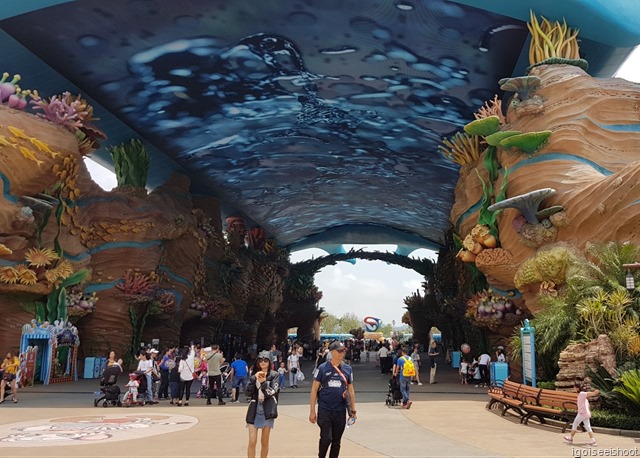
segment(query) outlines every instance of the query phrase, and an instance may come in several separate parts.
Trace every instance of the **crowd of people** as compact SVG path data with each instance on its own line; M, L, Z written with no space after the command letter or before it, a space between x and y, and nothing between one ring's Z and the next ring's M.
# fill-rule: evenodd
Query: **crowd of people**
M245 420L249 434L247 452L249 457L255 456L259 439L261 449L260 456L268 456L270 432L278 415L278 396L281 390L297 388L299 382L304 379L302 360L312 360L309 422L319 425L320 432L319 456L338 457L342 435L348 423L357 421L356 403L351 362L358 361L363 351L368 359L370 350L375 351L376 360L382 374L390 374L397 380L402 398L402 408L411 409L411 384L423 385L420 378L424 350L418 343L406 347L394 339L378 343L326 341L310 353L308 346L295 342L287 342L259 352L248 345L246 354L238 352L228 361L219 345L213 344L204 348L193 343L185 347L169 346L161 352L154 348L146 348L136 356L135 368L126 387L135 402L139 395L145 403L152 404L165 400L178 407L189 405L194 381L199 380L201 385L197 395L205 399L208 406L216 399L219 406L225 405L224 397L230 396L225 392L227 382L231 383L230 403L238 403L243 395L248 406ZM487 352L474 357L469 353L462 355L460 365L461 384L474 383L478 386L488 386L490 356ZM4 402L6 388L10 385L13 402L18 403L16 377L20 361L12 353L8 353L2 363L2 379L0 391L0 403ZM442 352L435 339L428 347L424 360L429 366L429 384L436 383L437 365ZM112 350L108 355L107 366L123 369L123 363ZM588 400L576 422L584 422L588 431ZM497 347L495 361L506 362L506 356L503 347ZM567 441L575 434L576 424Z

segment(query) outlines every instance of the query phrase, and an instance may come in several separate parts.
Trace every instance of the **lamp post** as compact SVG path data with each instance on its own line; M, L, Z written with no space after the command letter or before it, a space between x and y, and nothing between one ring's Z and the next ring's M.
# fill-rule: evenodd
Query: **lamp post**
M623 267L627 269L627 273L625 279L625 283L626 289L630 291L634 291L636 287L635 282L634 275L633 277L632 269L639 269L640 267L640 263L634 263L630 264L623 264Z

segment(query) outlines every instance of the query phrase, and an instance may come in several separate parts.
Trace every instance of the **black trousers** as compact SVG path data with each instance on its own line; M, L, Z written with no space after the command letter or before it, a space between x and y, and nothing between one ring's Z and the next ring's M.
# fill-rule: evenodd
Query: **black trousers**
M478 365L479 371L480 371L481 383L485 384L489 384L490 380L489 381L490 377L489 367L486 365Z
M319 453L319 458L325 458L330 446L329 458L336 458L339 456L341 439L345 429L346 423L346 410L340 411L330 411L318 407L317 423L320 428Z
M214 383L217 388L217 396L219 401L223 400L222 396L223 392L222 387L222 374L208 377L209 386L207 392L207 400L209 400L213 397Z
M182 380L180 380L179 389L179 401L182 401L184 395L184 398L185 396L187 402L188 402L190 398L191 388L193 381L193 380L186 381Z
M164 369L160 369L160 377L161 375L160 386L158 396L160 398L165 398L165 399L169 397L168 389L169 385L169 370Z

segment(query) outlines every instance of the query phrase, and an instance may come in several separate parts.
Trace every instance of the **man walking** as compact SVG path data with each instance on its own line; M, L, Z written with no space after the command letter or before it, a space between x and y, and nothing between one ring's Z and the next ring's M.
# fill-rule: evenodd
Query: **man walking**
M342 342L336 341L329 346L332 360L322 363L315 371L310 397L310 409L309 422L317 423L320 428L319 453L319 458L325 458L330 446L329 458L335 458L339 456L341 439L346 425L347 415L355 421L357 417L355 407L355 393L353 382L352 368L343 362L346 350ZM318 405L317 414L316 413L316 400Z
M431 343L428 353L429 358L430 362L430 384L436 384L435 378L437 369L437 358L440 354L437 347L437 343L434 339Z
M491 361L491 357L487 352L481 354L478 360L478 369L479 369L482 386L486 387L489 386L490 381L489 379L490 377L489 364Z
M400 390L403 398L402 407L408 409L410 409L412 402L409 398L410 396L410 387L411 377L415 375L415 368L411 359L408 355L408 349L403 346L401 352L401 357L398 358L393 368L393 377L399 377ZM413 370L409 369L413 368Z
M220 368L221 364L224 362L224 358L219 348L219 345L213 345L210 347L205 348L205 357L207 360L207 371L209 386L207 392L207 405L211 405L211 400L214 388L214 383L217 388L218 405L226 405L222 398L223 391L222 388L222 374Z

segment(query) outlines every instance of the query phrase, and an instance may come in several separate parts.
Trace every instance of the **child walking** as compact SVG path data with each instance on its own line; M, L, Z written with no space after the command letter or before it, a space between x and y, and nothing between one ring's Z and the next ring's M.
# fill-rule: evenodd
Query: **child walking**
M590 423L591 414L589 401L588 399L588 395L599 396L599 390L596 390L591 393L588 392L588 385L585 383L576 383L575 387L579 393L578 394L577 404L578 408L578 412L573 422L570 436L564 436L565 440L570 443L573 443L573 439L577 431L578 426L583 423L585 429L588 433L590 440L587 445L593 446L597 445Z
M461 384L467 384L468 382L469 372L468 367L469 369L469 364L466 359L463 358L460 363L460 367L459 371L461 382Z
M280 361L280 365L277 371L279 375L279 385L281 390L285 390L285 374L288 372L284 361Z

